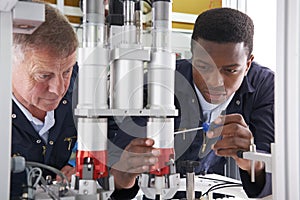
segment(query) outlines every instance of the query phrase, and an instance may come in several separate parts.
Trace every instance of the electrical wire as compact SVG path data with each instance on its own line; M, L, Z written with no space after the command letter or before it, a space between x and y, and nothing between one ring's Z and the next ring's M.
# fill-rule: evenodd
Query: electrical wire
M51 198L55 200L59 200L59 196L55 195L57 194L47 186L47 182L42 175L42 170L39 168L43 168L53 172L61 177L62 181L62 183L68 185L66 186L70 186L70 184L67 178L62 172L55 168L41 163L28 161L26 163L27 180L28 188L28 199L34 199L34 191L39 183L40 181L40 186ZM35 179L34 183L31 182Z
M227 183L230 184L238 184L238 183L230 181L217 179L216 178L212 178L203 176L201 176L197 178L202 179L203 179L215 181L220 181L218 182L222 181L224 183L220 183L223 184Z
M36 188L38 184L42 177L42 170L40 168L36 167L33 168L31 167L27 168L26 167L27 176L28 192L28 199L33 199L34 197L34 192L33 192ZM35 178L35 182L33 184L32 182Z
M38 167L46 169L53 172L61 177L62 181L63 184L65 182L67 186L70 186L70 184L67 177L59 170L53 167L40 163L36 162L26 161L26 166L31 167Z
M208 193L216 190L228 187L242 187L242 184L238 183L223 183L215 185L210 188L204 193L201 195L204 196L208 195Z
M44 178L43 176L41 179L41 183L40 187L54 200L58 200L60 199L59 196L57 196L53 190L50 189L52 188L47 187L47 182Z
M233 181L222 180L214 178L206 177L202 176L197 178L204 179L214 181L218 181L218 182L222 181L223 182L215 185L214 185L211 187L205 192L200 196L203 196L208 195L208 193L216 190L228 187L242 187L242 184L241 183L231 182Z

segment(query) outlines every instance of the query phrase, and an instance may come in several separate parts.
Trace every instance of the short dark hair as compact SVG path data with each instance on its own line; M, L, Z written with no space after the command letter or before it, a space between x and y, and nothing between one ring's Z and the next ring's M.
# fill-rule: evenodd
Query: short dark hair
M245 47L249 49L248 58L251 54L253 49L253 45L254 25L252 19L247 15L237 10L229 8L214 8L216 9L211 9L204 12L200 14L196 20L192 36L192 49L193 47L193 40L196 41L200 38L202 39L220 43L225 43L229 42L236 43L244 42Z

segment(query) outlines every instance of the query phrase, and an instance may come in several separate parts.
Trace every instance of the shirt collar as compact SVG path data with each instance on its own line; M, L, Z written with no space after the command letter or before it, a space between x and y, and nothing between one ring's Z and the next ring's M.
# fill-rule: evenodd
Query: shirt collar
M23 113L29 121L36 125L44 125L44 122L43 122L37 118L32 115L20 102L16 99L14 95L12 95L12 98L13 100ZM52 124L54 120L54 110L50 111L47 111L45 119L45 121L50 121L51 123Z
M215 117L213 117L212 121L218 116L220 115L222 111L226 109L228 105L231 101L235 93L234 93L224 102L220 104L212 104L206 101L205 99L195 84L194 83L194 87L196 91L200 104L204 113L206 112L210 113L210 116L213 113Z

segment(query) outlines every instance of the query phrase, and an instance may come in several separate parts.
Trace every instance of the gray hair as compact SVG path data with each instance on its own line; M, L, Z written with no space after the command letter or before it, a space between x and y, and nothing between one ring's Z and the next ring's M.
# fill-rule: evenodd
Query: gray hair
M53 55L63 58L67 57L76 51L78 44L77 36L67 18L57 9L48 4L45 4L45 22L32 34L21 34L17 33L13 34L13 61L23 61L27 52L34 51L41 49L47 50Z

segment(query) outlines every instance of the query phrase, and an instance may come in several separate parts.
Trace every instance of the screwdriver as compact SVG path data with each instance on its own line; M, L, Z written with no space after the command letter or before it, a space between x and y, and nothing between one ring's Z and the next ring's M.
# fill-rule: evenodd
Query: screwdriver
M222 125L218 125L213 122L209 123L208 122L204 122L202 125L202 126L195 128L188 129L184 129L179 131L174 132L174 134L177 134L184 133L193 131L202 130L203 128L204 132L209 132L207 131L212 130Z

